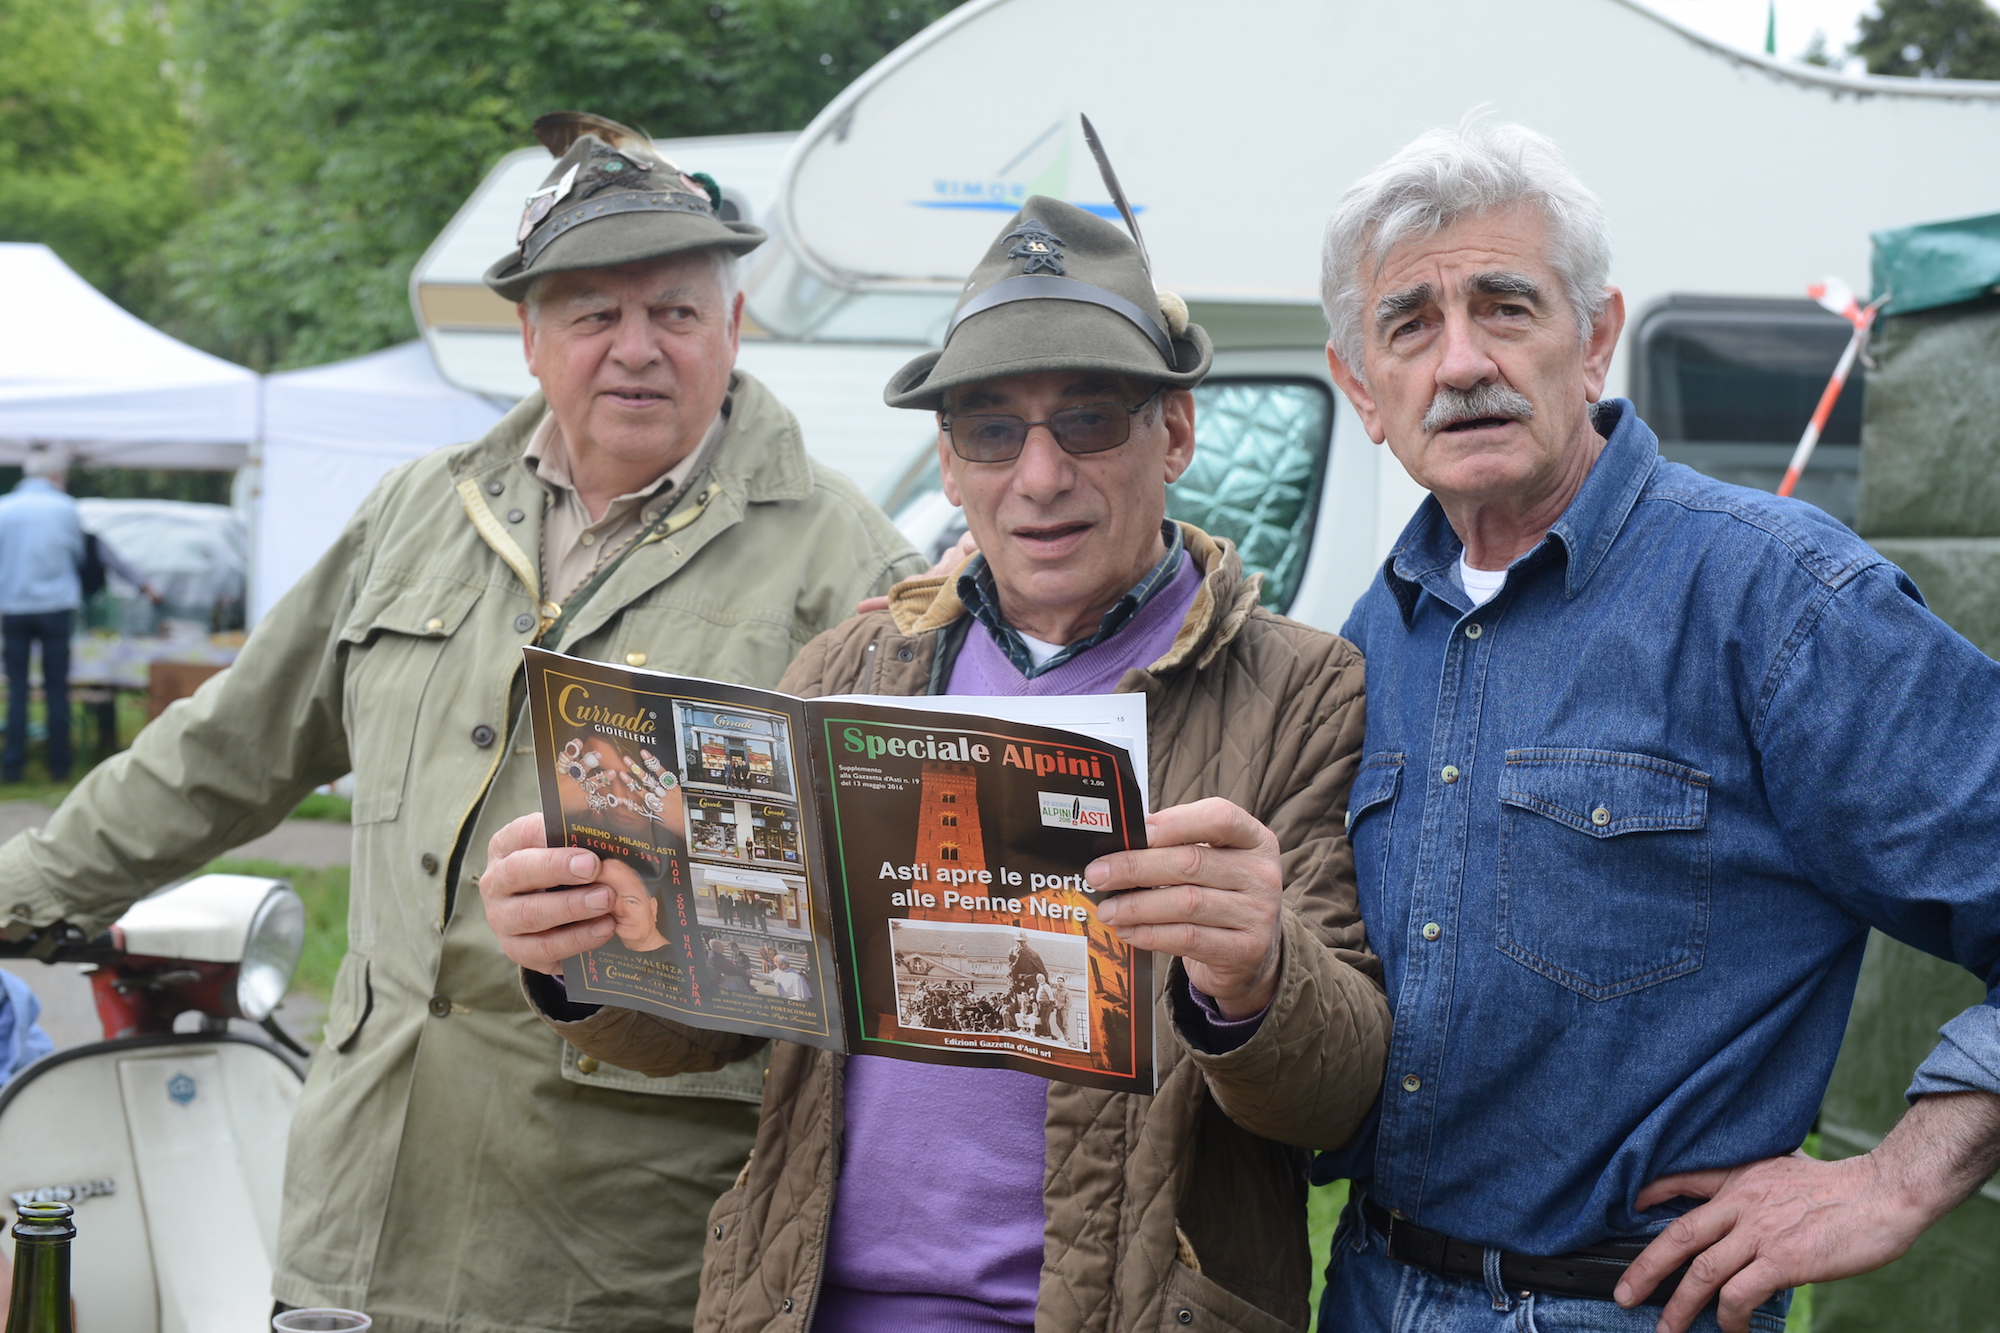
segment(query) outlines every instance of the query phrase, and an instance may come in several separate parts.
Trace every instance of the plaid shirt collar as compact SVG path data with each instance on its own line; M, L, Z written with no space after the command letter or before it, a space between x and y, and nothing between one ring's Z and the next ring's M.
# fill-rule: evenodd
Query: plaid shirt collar
M984 555L975 555L958 578L957 591L967 612L988 629L1018 672L1030 679L1059 667L1122 630L1148 601L1177 576L1184 553L1184 542L1178 525L1170 520L1162 523L1161 532L1167 547L1165 556L1102 616L1095 634L1065 645L1038 667L1021 635L1001 618L997 590Z

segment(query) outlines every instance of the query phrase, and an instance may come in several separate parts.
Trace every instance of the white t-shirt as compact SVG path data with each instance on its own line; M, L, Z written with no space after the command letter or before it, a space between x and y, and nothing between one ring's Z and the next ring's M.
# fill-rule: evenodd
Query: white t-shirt
M1488 571L1470 567L1462 552L1457 566L1461 585L1476 607L1483 605L1494 597L1504 586L1507 576L1507 570Z
M1016 631L1026 648L1035 667L1039 668L1051 659L1066 646L1046 642Z

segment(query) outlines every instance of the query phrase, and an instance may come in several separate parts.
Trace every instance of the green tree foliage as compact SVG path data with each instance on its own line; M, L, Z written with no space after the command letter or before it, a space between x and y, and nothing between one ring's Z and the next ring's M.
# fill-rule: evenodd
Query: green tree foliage
M148 256L188 214L194 204L189 169L189 128L181 107L169 26L160 11L146 4L93 4L86 0L0 0L0 240L45 242L84 277L115 298L130 301Z
M666 137L799 128L859 72L950 7L954 0L327 0L182 0L181 40L203 56L195 72L201 110L195 175L212 203L169 240L162 257L169 286L157 315L178 335L257 368L309 364L372 350L413 334L406 284L414 261L500 154L532 143L528 126L544 110L589 109Z
M1863 58L1870 73L1929 78L2000 79L2000 13L1984 0L1881 0L1877 10L1859 19L1859 35L1850 52Z

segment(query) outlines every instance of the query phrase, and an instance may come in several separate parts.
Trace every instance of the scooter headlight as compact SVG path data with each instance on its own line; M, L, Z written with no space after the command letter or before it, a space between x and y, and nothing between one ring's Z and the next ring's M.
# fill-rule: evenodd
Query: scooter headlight
M269 1016L286 994L302 954L305 932L305 911L300 897L288 886L278 885L269 892L253 916L245 941L236 988L237 1009L244 1018L260 1022Z

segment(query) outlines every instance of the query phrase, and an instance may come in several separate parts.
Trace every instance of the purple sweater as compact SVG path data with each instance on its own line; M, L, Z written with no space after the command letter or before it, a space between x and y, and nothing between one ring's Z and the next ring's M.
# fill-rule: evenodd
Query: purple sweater
M856 1055L846 1062L842 1150L826 1262L812 1333L965 1333L1033 1329L1043 1254L1046 1079L1015 1071L962 1069ZM1179 571L1114 636L1034 679L1023 678L983 624L971 625L945 691L952 695L1079 695L1113 693L1128 668L1147 666L1167 653L1196 596L1202 577L1193 559L1184 556Z

